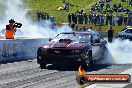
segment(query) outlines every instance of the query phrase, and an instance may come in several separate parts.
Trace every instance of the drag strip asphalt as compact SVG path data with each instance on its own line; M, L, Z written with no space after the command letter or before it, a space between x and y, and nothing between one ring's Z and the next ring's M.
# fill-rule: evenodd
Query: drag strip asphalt
M0 88L80 88L81 86L76 83L76 80L77 68L73 66L72 67L68 66L60 66L50 65L46 68L48 69L40 69L38 63L37 65L36 59L34 60L27 61L15 62L3 64L0 64ZM117 74L122 72L128 69L132 68L132 64L117 64L113 65L101 64L97 64L92 67L92 68L87 70L87 73L92 74Z

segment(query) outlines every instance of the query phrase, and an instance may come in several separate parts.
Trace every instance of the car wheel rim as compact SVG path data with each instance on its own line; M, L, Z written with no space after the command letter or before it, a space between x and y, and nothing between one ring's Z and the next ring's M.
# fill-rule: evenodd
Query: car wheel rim
M87 51L86 58L87 56L85 63L87 67L90 65L90 61L88 60L90 60L90 56L88 52Z

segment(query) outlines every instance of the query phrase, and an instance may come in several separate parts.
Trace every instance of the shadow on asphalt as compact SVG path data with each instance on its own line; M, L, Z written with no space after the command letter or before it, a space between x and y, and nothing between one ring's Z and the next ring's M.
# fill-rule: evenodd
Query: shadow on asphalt
M53 70L66 71L78 71L79 66L73 66L59 65L51 65L47 66L48 71L49 70ZM104 68L110 69L108 67L112 65L113 64L94 64L94 65L87 69L84 69L89 72L92 71L97 71Z
M33 59L18 59L20 60L16 60L6 61L0 62L0 65L3 64L13 63L25 61L30 62L32 62Z

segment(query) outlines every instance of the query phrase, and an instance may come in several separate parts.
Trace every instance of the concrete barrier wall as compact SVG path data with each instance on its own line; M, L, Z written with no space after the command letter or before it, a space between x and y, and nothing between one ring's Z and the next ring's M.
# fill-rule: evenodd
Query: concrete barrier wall
M7 40L3 39L5 40L0 40L0 62L3 62L17 60L22 60L35 59L36 57L38 47L43 43L47 42L49 40L47 39L42 38L40 39L21 39Z

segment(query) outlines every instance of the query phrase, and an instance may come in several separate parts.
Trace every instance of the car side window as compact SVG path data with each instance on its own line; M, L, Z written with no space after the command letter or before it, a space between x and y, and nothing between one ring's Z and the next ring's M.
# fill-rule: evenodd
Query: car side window
M124 32L128 33L132 33L132 29L128 29Z
M128 29L124 32L129 33L130 33L130 30Z
M132 29L131 28L130 33L132 33Z
M98 35L97 34L93 34L93 42L98 43L100 42L100 39Z

